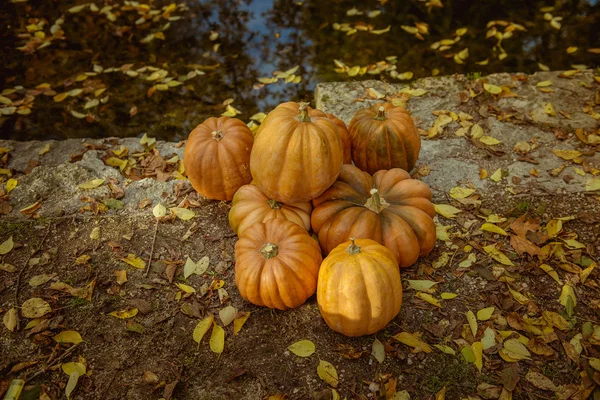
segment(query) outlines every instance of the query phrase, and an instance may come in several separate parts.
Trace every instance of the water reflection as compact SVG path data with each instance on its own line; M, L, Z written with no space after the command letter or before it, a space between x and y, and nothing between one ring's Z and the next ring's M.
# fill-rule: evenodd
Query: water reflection
M69 1L31 0L27 2L10 3L0 11L2 45L0 84L7 98L17 105L13 114L0 117L1 137L15 139L120 136L138 136L146 132L161 139L179 140L206 117L225 113L227 104L242 113L237 116L247 121L254 112L269 110L281 101L310 99L316 82L380 78L392 82L403 82L402 78L458 73L533 72L541 68L564 69L583 66L596 67L600 64L600 55L586 50L600 48L600 6L597 1L569 0L556 2L509 0L473 0L347 1L231 0L187 1L173 9L168 1L149 3L149 7L137 2L99 2L95 8L88 3ZM54 40L46 47L28 53L16 49L32 41L38 29L50 36L51 28L62 17L64 37ZM270 78L275 71L285 71L297 65L300 83L287 83L259 84L259 78ZM116 72L95 74L94 63L105 68L117 67ZM43 83L50 84L53 92L27 91ZM82 93L57 101L55 96L82 88ZM158 81L151 80L152 68L167 71ZM181 85L168 86L163 79L180 80ZM71 12L77 4L83 5L83 10ZM86 73L95 75L79 80ZM11 93L15 86L23 88Z

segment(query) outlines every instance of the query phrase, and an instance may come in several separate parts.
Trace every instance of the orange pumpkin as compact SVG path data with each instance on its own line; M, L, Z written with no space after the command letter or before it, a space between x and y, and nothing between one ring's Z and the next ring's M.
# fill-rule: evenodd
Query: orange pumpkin
M362 170L372 174L380 170L386 170L394 168L401 168L407 171L412 170L418 158L421 145L419 133L411 117L404 108L394 106L389 103L380 103L368 108L362 109L356 112L349 125L349 129L352 146L352 157L354 164Z
M198 193L210 199L223 200L231 200L236 192L242 185L250 183L252 179L249 166L251 152L253 145L253 137L252 133L245 123L239 119L226 117L215 118L211 117L198 126L190 133L184 149L184 167L191 184Z
M307 103L288 102L277 106L264 120L257 132L250 160L250 167L255 183L270 198L283 203L297 203L311 200L327 189L336 179L343 163L343 147L341 137L335 124L319 111L314 109L310 115Z
M388 247L396 257L400 267L410 266L421 256L428 254L434 247L436 239L436 229L433 220L435 213L431 199L433 194L425 183L410 178L409 174L400 168L387 171L379 171L372 176L351 165L344 165L337 181L326 191L313 201L314 208L311 218L311 224L314 231L318 233L319 242L326 255L337 246L353 237L370 238Z
M340 244L324 259L319 272L317 294L317 302L322 316L330 328L347 336L357 336L371 334L383 329L399 313L402 302L402 287L399 269L395 257L389 249L370 239L351 239L351 241Z
M327 118L334 122L340 134L342 140L343 146L343 155L344 153L343 162L345 164L352 164L350 135L348 129L345 123L340 119L336 117L332 114L326 114ZM309 115L314 111L315 110L310 110Z
M265 222L257 222L243 230L235 246L235 256L236 260L235 273L236 285L242 297L254 304L283 310L298 307L304 303L316 290L318 273L322 258L319 246L315 240L300 226L292 222L279 219L272 219Z
M257 186L251 184L242 186L234 195L231 208L229 212L229 222L232 229L235 233L239 235L248 227L256 222L264 222L271 219L284 219L295 223L301 226L306 230L310 230L310 215L312 210L312 206L311 202L304 202L292 204L284 204L268 198Z

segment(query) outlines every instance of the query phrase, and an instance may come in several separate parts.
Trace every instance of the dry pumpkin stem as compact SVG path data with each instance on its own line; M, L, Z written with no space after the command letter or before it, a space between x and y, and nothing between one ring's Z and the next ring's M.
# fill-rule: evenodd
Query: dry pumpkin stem
M382 210L386 208L390 205L385 199L381 198L379 192L377 188L370 189L371 196L364 205L365 207L374 212L379 214Z
M276 210L281 209L282 205L282 204L273 199L270 199L266 201L271 208L272 209Z
M347 252L348 254L353 255L359 254L361 252L361 248L355 244L355 238L353 237L350 238L351 243L349 247L348 245Z
M260 251L266 259L269 259L274 257L278 255L278 246L272 243L268 243L262 247Z
M377 115L372 119L380 121L385 121L387 118L386 111L385 113L385 108L382 106L380 106L378 110Z
M220 141L224 136L221 130L216 130L218 131L212 131L211 134L214 140L219 141Z
M308 113L308 109L309 103L307 102L300 102L299 105L299 115L298 117L299 121L304 122L309 122L311 121L310 117Z

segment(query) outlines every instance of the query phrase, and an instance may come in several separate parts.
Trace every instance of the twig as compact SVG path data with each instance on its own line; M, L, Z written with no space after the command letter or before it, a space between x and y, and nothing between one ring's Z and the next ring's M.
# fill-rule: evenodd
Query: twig
M14 302L15 308L18 304L18 300L20 284L21 278L29 263L31 257L39 251L43 245L48 235L49 235L52 224L48 224L48 227L46 233L37 248L34 252L30 253L25 262L18 275L15 287L14 298Z
M52 367L58 363L74 351L74 349L78 347L79 343L74 345L65 351L62 355L57 358L51 363L39 370L31 376L25 380L25 384L29 382L36 377L42 374Z
M150 254L146 271L144 277L147 277L149 273L151 266L155 244L159 222L156 219L155 223L155 227L152 242Z

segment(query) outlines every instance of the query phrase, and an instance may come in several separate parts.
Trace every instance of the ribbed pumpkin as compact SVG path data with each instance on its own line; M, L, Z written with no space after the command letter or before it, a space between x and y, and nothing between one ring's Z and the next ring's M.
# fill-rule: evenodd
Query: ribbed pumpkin
M380 170L386 170L394 168L401 168L409 172L414 167L418 158L421 144L418 131L411 117L404 108L394 106L389 103L380 103L368 108L362 109L356 112L349 125L349 129L352 146L352 157L354 164L362 170L372 174Z
M421 256L428 254L434 247L436 239L436 229L433 220L435 212L431 202L432 194L429 188L425 183L410 178L409 174L402 169L382 170L372 176L351 165L344 165L341 174L334 184L320 196L313 200L314 209L311 218L311 224L314 231L318 233L319 242L326 255L337 246L353 237L370 238L388 247L396 257L400 267L410 266Z
M270 198L283 203L295 203L308 201L318 196L332 184L339 174L343 160L343 145L337 126L321 112L315 109L310 116L307 103L288 102L278 106L267 116L258 130L250 160L250 167L255 183Z
M198 126L190 133L184 149L184 167L191 184L198 193L210 199L223 200L231 200L236 192L242 185L250 183L252 179L249 165L251 152L253 145L253 137L252 133L245 123L239 119L227 117L211 117Z
M228 215L231 228L235 233L239 235L248 227L256 222L264 222L271 219L284 219L295 223L301 226L306 230L310 230L310 215L312 210L312 206L311 202L304 202L292 204L287 204L281 203L269 198L255 185L243 185L236 193L233 198L231 208Z
M326 114L327 118L334 122L340 134L342 140L343 146L343 155L344 153L343 162L345 164L352 164L351 149L351 144L350 135L348 129L346 125L343 121L332 114ZM309 110L309 116L314 110Z
M322 316L330 328L347 336L357 336L371 334L383 329L399 313L402 302L402 288L399 268L394 256L389 249L370 239L354 239L338 246L324 259L319 272L317 294L317 302Z
M306 301L316 290L319 267L322 261L322 257L319 246L315 240L301 227L293 222L277 219L272 219L265 222L256 222L242 232L235 246L235 256L236 260L235 273L236 285L242 297L254 304L283 310L298 307Z

